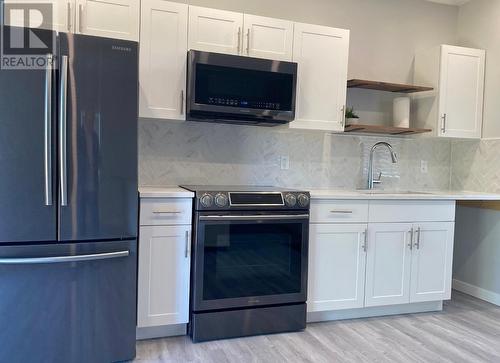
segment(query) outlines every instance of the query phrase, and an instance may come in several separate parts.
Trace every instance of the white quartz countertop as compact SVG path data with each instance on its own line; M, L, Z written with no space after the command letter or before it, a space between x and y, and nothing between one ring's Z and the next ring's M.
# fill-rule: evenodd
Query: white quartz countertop
M139 194L141 198L194 198L194 193L177 186L166 186L164 187L139 187Z
M338 199L385 200L389 199L408 200L500 200L500 194L463 191L388 191L376 190L372 191L358 190L344 190L310 189L311 199Z

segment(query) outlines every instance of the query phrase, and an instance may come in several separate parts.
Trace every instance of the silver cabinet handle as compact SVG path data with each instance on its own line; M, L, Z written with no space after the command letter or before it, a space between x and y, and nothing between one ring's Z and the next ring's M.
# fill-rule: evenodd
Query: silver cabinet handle
M0 258L0 264L42 264L63 263L100 260L127 257L129 256L129 251L118 251L120 252L115 252L83 255L67 256L40 257L28 258Z
M346 111L346 107L344 104L341 109L342 114L341 119L341 126L344 127L345 127L345 119L346 121L345 115Z
M158 211L153 211L153 214L180 214L183 212L177 211L166 211L156 210Z
M69 33L71 30L71 4L69 1L67 4L67 29Z
M417 249L418 251L420 248L420 241L421 231L421 227L418 227L417 231L416 232L416 238L417 236L416 240L417 240L415 244L414 245Z
M202 221L207 220L241 220L247 221L270 220L287 220L304 219L309 218L309 214L298 214L296 215L212 215L200 216L198 219Z
M408 244L407 245L410 249L411 251L413 248L413 240L414 232L414 228L412 227L410 231L407 232L410 234L410 240Z
M60 180L61 206L67 206L68 201L67 200L67 89L68 67L68 56L62 56L60 70L60 88L59 121L59 150L60 172Z
M45 141L44 154L45 187L45 205L50 207L53 203L53 197L52 190L53 192L52 169L52 87L53 65L53 57L51 53L47 57L47 62L45 78L45 99L44 126L45 130L44 141Z
M446 127L447 115L445 112L441 118L442 120L442 126L441 130L443 134L446 133Z
M351 210L331 210L330 213L335 214L351 214L354 212Z
M189 247L189 232L188 229L185 233L185 258L188 258L190 250Z
M241 52L241 27L238 27L238 31L237 35L238 39L237 48L237 53L240 54Z
M362 247L365 253L366 251L367 253L368 245L368 229L365 229L364 234L364 243Z
M181 90L180 97L180 114L183 115L184 113L184 90Z
M247 31L247 44L246 51L247 55L249 55L250 45L250 28L248 28Z
M79 33L83 33L83 5L79 5Z

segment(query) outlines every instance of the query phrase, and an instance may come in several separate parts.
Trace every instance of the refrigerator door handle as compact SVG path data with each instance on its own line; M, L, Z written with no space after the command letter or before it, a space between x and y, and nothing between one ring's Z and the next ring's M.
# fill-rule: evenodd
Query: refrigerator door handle
M41 257L25 258L0 258L0 265L5 264L24 264L22 265L31 264L43 264L64 263L75 262L90 261L110 259L116 258L129 257L129 251L127 250L125 251L111 252L107 253L91 254L82 255L66 256Z
M68 56L61 56L60 75L60 91L59 95L60 99L59 106L59 141L60 175L60 200L61 206L67 206L68 203L67 198L67 89L68 67Z
M47 57L47 62L45 74L45 104L44 127L45 131L44 136L44 160L45 182L45 205L50 207L53 203L52 158L52 95L53 57L51 53Z

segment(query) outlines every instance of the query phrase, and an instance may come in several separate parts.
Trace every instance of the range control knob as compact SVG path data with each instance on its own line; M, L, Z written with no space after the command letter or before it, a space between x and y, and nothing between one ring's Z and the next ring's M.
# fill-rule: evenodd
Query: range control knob
M298 203L300 207L307 207L309 204L309 196L305 194L299 194L298 199Z
M211 207L213 203L213 199L212 195L206 193L201 196L200 201L201 205L206 208Z
M296 205L297 201L297 197L293 194L286 194L285 197L285 202L288 207L294 207Z
M227 206L228 202L228 198L226 194L218 193L215 197L215 204L219 207L223 207Z

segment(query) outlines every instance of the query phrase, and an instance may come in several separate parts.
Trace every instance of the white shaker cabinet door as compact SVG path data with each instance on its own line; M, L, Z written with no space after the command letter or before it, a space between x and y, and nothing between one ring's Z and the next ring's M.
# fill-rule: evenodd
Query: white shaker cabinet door
M141 26L139 72L140 94L140 104L139 111L140 117L176 120L185 120L186 70L187 38L188 5L161 0L142 0L141 7Z
M415 234L412 259L411 276L410 302L440 301L451 299L452 271L453 248L454 236L454 222L431 222L429 223L420 223L415 226Z
M295 128L331 131L344 131L346 95L347 89L347 75L349 44L349 30L339 29L309 24L295 23L294 28L293 61L298 63L297 95L296 102L296 120L290 123L290 127Z
M140 1L136 0L77 0L76 19L76 33L119 39L137 41L139 40Z
M275 60L292 61L293 37L293 33L294 23L290 21L247 14L244 17L243 50L243 54L248 56Z
M483 50L443 45L441 49L441 72L439 90L439 113L440 123L438 132L439 136L463 138L481 138L483 114L484 77L485 67L485 51Z
M235 12L194 6L189 6L189 15L188 48L196 50L237 55L241 53L242 49L243 27L243 14Z
M4 18L3 20L5 25L24 27L40 27L61 32L74 32L76 0L5 0L2 5L5 6L3 13ZM24 13L26 4L33 4L33 10L30 14L29 19L29 23L25 24L25 17ZM35 6L39 4L43 6L52 5L52 14L45 14L45 9L40 8L38 12ZM18 9L10 8L9 5L15 6L22 5L23 7Z
M191 225L184 226L148 226L140 228L138 275L138 327L146 327L176 324L184 324L188 322L189 308L190 260L190 243Z
M360 308L364 306L365 271L366 255L366 224L311 224L310 229L308 275L308 311L312 312L342 309Z
M412 249L412 229L413 225L408 223L375 223L369 225L366 275L365 302L366 307L409 303L410 299L410 281Z

